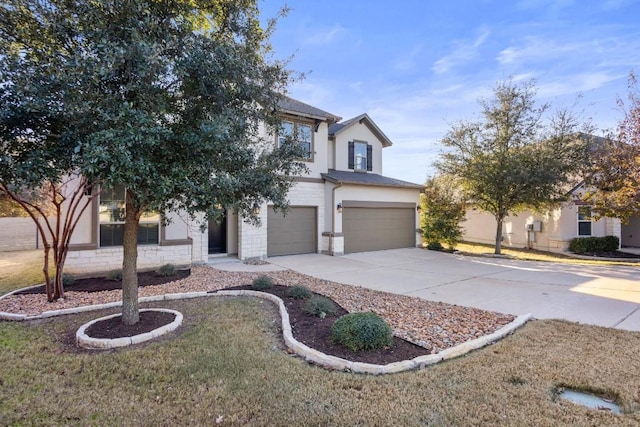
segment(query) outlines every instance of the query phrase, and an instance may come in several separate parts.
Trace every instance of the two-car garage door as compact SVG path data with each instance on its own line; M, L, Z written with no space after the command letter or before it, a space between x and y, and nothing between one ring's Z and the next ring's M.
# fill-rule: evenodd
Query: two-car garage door
M342 226L344 237L344 252L349 253L411 247L415 247L415 205L407 203L389 203L355 202L345 201L342 216ZM295 206L290 208L286 215L269 208L267 220L267 255L272 256L311 253L317 252L317 207Z
M373 204L369 207L354 206L344 201L343 219L344 249L345 253L371 251L411 247L415 247L415 205L401 204Z
M269 206L267 221L267 256L290 255L294 254L313 253L317 252L317 245L316 241L317 231L317 208L305 206L290 207L285 217L280 211L276 212Z

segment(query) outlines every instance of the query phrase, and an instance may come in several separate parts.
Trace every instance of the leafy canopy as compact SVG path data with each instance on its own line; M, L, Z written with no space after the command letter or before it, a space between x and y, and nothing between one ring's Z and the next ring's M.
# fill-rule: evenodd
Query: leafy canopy
M631 73L629 77L628 92L628 105L622 99L618 99L618 105L624 113L624 117L618 125L616 131L609 134L599 145L594 157L593 173L587 177L586 182L593 190L586 193L586 200L593 204L597 215L615 217L619 218L626 222L633 216L640 216L640 92L635 74Z
M441 173L449 174L459 179L467 199L495 217L497 223L496 236L496 253L500 253L502 234L502 221L507 215L526 208L545 209L565 199L571 186L577 182L585 164L587 143L579 131L580 123L568 109L560 110L545 120L549 108L547 104L537 105L535 101L536 90L533 82L518 83L510 80L497 83L491 99L480 101L481 118L474 121L463 121L453 124L441 142L444 148L439 161L436 165Z
M462 238L462 232L461 223L465 218L465 204L453 179L447 176L438 176L427 180L424 193L421 197L421 201L420 224L424 240L428 243L446 243L451 250Z

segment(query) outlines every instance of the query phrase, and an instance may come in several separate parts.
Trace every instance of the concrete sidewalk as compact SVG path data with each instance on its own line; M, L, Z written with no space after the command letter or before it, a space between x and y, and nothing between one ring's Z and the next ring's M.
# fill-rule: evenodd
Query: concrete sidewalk
M316 277L341 283L450 303L517 315L529 313L540 319L556 318L583 323L636 331L640 331L640 267L607 267L520 261L495 258L466 257L419 249L410 248L383 251L351 254L339 257L315 254L275 257L268 260L274 266L286 268Z

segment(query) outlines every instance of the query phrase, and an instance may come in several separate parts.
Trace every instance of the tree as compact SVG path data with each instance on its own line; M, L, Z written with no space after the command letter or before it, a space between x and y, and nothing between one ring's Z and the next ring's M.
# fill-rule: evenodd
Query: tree
M20 168L15 165L15 159L20 157L16 151L9 151L14 156L5 156L0 162L0 167L3 171L0 175L0 194L10 200L22 210L27 216L31 217L36 225L44 251L43 270L47 300L51 302L64 297L63 272L72 234L86 209L90 205L92 200L98 193L91 195L86 194L93 186L88 183L86 177L59 177L57 182L33 175L32 178L40 179L40 186L20 184L20 177L15 174ZM49 273L50 252L52 252L55 274L52 278ZM11 158L12 162L6 162L7 158Z
M495 254L501 254L501 248L503 221L506 216L527 208L544 210L566 199L568 191L584 168L588 143L579 131L580 123L570 110L562 109L553 114L547 123L543 120L549 109L548 105L536 105L535 98L536 90L532 81L521 84L508 80L495 85L493 98L480 101L482 118L475 121L461 121L453 125L441 142L445 149L436 165L441 172L457 177L460 181L467 200L476 204L480 209L493 215L496 221ZM590 130L586 124L584 130Z
M635 74L630 73L628 82L628 99L629 103L628 108L622 99L618 98L617 102L624 115L615 133L611 133L597 146L593 158L593 169L586 179L587 188L594 188L585 194L585 200L594 205L594 210L598 216L607 216L620 218L623 222L627 222L633 216L640 215L640 92Z
M121 186L126 188L123 258L123 323L132 325L139 320L137 277L137 233L140 217L146 211L165 212L182 209L194 218L203 213L206 219L219 219L226 209L234 209L249 221L257 222L254 206L268 199L278 206L287 207L286 194L293 183L293 177L304 170L299 147L290 142L275 148L272 140L263 136L275 132L279 123L278 104L290 79L290 73L281 62L271 59L269 40L275 21L261 28L256 0L139 0L72 1L66 0L15 0L2 7L2 52L8 64L0 84L8 92L20 92L27 95L15 100L21 109L31 111L31 99L44 100L62 115L74 119L46 132L59 135L64 147L73 149L62 154L89 182L100 181L105 189Z
M462 233L461 223L465 218L465 204L461 197L460 193L450 177L446 176L438 176L427 180L425 184L425 190L421 197L421 205L420 220L423 237L427 243L445 242L451 250L462 239Z

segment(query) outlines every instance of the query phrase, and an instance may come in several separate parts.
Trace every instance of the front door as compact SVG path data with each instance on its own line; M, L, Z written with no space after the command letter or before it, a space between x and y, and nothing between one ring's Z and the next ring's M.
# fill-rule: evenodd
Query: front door
M214 221L208 221L208 254L227 253L227 221L226 216L220 222Z

